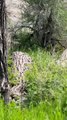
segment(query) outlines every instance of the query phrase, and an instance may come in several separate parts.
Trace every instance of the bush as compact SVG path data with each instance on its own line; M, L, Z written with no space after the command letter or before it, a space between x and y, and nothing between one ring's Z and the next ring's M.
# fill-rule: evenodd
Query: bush
M67 89L67 68L64 68L57 66L56 61L56 59L51 56L50 53L46 52L43 50L38 49L37 51L32 53L33 61L33 63L29 71L27 71L25 75L25 79L27 83L27 99L28 101L26 102L31 103L31 102L35 105L37 105L40 101L44 101L46 100L55 102L54 101L56 100L60 102L61 102L61 100L63 97L64 93Z
M14 35L13 38L13 44L12 51L17 51L15 50L21 51L25 51L26 52L31 49L33 50L36 46L38 46L37 42L35 41L34 40L32 36L32 33L24 32L20 31Z

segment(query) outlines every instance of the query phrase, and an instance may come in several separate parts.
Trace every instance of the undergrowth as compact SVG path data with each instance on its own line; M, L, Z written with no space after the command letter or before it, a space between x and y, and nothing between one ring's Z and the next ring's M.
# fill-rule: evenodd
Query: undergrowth
M25 108L21 110L20 111L20 107L19 109L14 102L11 103L7 106L4 105L2 101L0 101L0 120L67 120L65 112L62 111L60 104L56 103L58 104L54 103L48 103L47 101L45 102L40 102L38 106L36 107L35 107L32 105L29 106L29 108Z
M24 40L21 42L22 38L22 35L20 41L22 44L21 45L17 50L17 45L14 49L14 51L18 50L19 51L25 52L31 56L32 60L32 64L30 65L30 69L26 72L24 76L24 80L26 84L26 90L27 94L26 95L25 108L22 109L22 111L14 104L16 103L12 103L9 105L8 114L8 119L11 120L67 120L67 85L67 68L63 68L62 66L57 65L57 62L56 62L59 57L58 58L58 53L55 53L53 57L50 53L40 47L34 44L29 44L29 40L27 43L27 39L26 37L24 42ZM10 74L12 73L11 68L12 61L11 58L8 61L8 69L10 82L11 82L15 84L17 82L15 77L14 74ZM1 104L0 120L3 120L3 108L1 103L0 106ZM6 120L6 118L4 119Z
M27 83L27 94L28 102L33 102L34 105L38 104L39 102L43 100L43 101L47 99L48 101L52 101L56 100L61 101L61 100L66 92L67 90L67 68L63 68L62 66L58 66L56 62L57 60L55 55L54 57L49 54L51 53L44 51L46 50L40 49L39 49L35 51L30 51L29 54L31 55L32 59L32 65L30 66L30 70L25 73L25 79Z

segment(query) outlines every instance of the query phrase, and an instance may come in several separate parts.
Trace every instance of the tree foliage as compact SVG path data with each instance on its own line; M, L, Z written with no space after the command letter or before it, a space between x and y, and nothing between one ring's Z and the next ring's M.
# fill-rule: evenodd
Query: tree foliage
M65 27L66 21L67 20L63 17L67 16L63 14L65 14L65 12L63 8L63 0L25 0L27 4L25 5L27 5L24 10L24 19L21 21L23 21L22 24L17 24L19 25L15 26L15 28L13 32L14 33L15 31L15 33L19 30L23 28L29 28L27 29L31 30L30 39L35 41L38 44L43 47L50 48L55 48L53 47L57 44L55 43L58 43L64 47L61 43L60 40L62 39L63 41L65 32L66 31L64 25Z
M59 12L61 8L62 10L62 0L49 0L51 1L47 0L26 0L29 4L27 9L25 11L25 17L28 19L26 19L28 23L29 24L31 25L34 31L33 30L33 35L35 40L38 40L38 43L43 47L49 46L47 45L50 44L53 46L55 45L55 40L59 39L61 35L61 29L62 27L60 21L60 16Z

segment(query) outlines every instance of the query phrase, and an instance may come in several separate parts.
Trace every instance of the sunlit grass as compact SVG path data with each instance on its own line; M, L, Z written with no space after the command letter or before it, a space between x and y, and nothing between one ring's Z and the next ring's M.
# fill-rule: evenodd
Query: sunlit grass
M43 102L39 102L41 103L36 107L33 107L33 105L30 105L29 108L23 108L21 111L19 106L19 108L14 104L16 103L12 103L6 107L6 106L3 105L2 101L0 101L0 108L1 106L0 111L0 120L67 120L65 118L65 114L62 112L60 104L54 105L54 103Z
M24 76L25 76L24 79L26 81L27 97L26 95L27 100L24 106L27 106L21 110L23 111L21 111L19 106L18 108L15 104L16 103L12 103L8 106L9 107L5 109L1 101L0 108L0 120L67 120L67 68L63 68L62 66L58 66L56 60L57 62L58 55L56 52L54 56L53 56L47 51L36 45L30 45L28 40L27 45L25 41L22 41L21 48L20 46L20 51L25 52L30 55L32 59L32 64L28 67L30 67L30 70L27 71ZM11 77L11 66L9 66L10 70L9 69L10 74L9 78L11 78L11 82L14 82L15 77L12 75ZM10 62L12 61L9 61L10 65L11 64ZM13 84L16 84L16 80L15 83ZM18 48L17 50L19 51ZM26 40L27 42L27 39Z

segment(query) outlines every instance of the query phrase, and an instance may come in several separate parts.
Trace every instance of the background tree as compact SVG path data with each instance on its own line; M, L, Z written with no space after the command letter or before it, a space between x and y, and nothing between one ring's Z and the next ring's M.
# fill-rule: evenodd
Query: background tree
M28 35L30 40L33 41L43 47L50 48L48 49L52 48L58 43L62 46L64 47L63 42L61 45L61 40L64 40L66 24L64 16L67 16L63 14L65 14L65 11L63 7L63 0L49 0L51 1L47 0L25 0L26 2L26 6L24 10L24 19L22 19L22 23L23 24L19 23L13 28L15 29L12 29L13 35L13 39L14 41L15 36L16 38L15 33L18 33L18 29L20 34L20 29L25 28L28 28L28 31L32 30L30 31L32 32L28 32L30 34ZM26 30L27 33L27 29ZM22 30L21 31L22 33ZM17 42L17 39L16 40Z
M28 0L26 1L30 4L29 5L28 7L30 8L27 8L25 16L26 14L27 16L27 21L32 24L32 25L34 29L34 33L33 33L36 38L37 41L38 39L39 45L40 43L42 47L45 47L50 43L53 47L55 43L55 40L59 38L61 35L60 27L61 29L61 27L59 23L59 8L60 10L62 0L49 0L51 1L47 0L38 0L32 1L34 0L30 1L32 0Z

